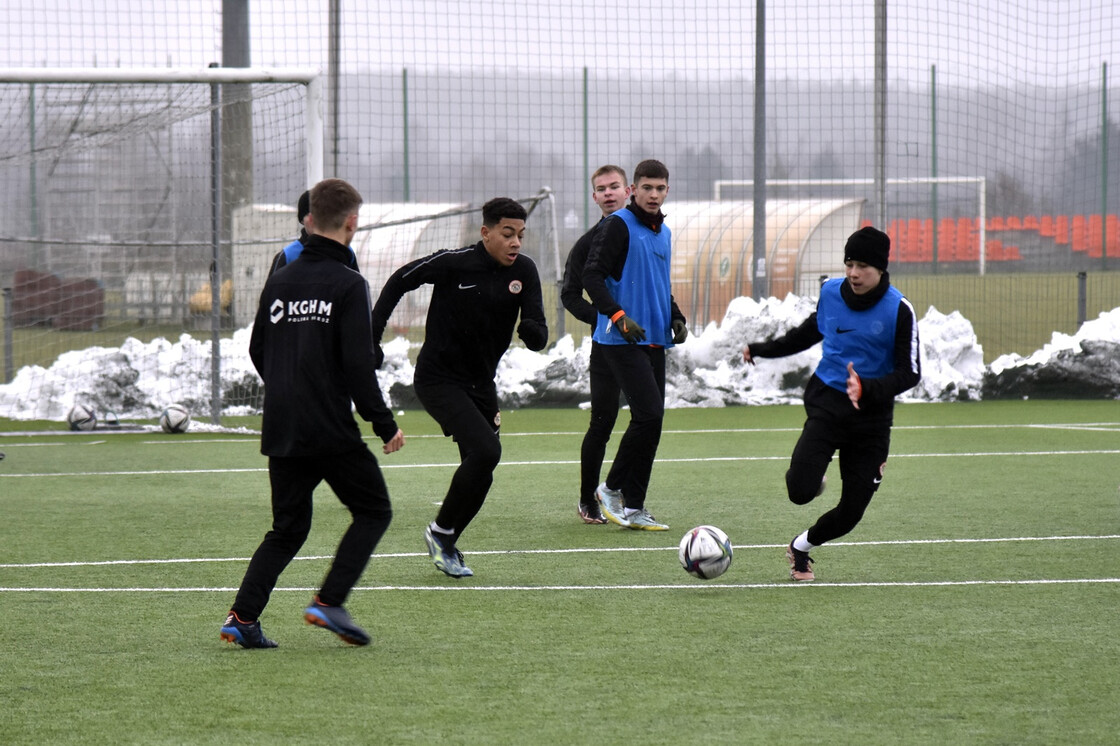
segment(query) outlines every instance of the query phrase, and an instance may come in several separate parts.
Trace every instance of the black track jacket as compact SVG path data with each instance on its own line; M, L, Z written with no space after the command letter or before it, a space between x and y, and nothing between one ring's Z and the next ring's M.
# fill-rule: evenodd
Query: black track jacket
M249 354L265 385L261 447L264 456L299 457L338 453L363 446L360 431L353 417L351 403L363 419L372 423L374 433L387 443L399 430L378 386L370 318L370 292L363 275L347 267L352 255L348 248L326 237L311 235L299 261L278 270L265 282L250 340Z
M598 312L593 304L584 297L583 272L591 247L593 235L603 224L604 218L579 238L570 251L566 263L560 294L562 304L576 318L594 328L598 318Z
M480 242L472 246L439 251L402 266L387 280L373 309L373 339L379 344L391 314L404 294L426 284L433 285L426 321L425 340L418 356L415 375L416 379L492 386L499 360L508 348L519 315L518 335L530 350L542 350L547 342L548 332L543 307L542 289L536 265L528 256L521 254L510 267L505 267L490 256Z

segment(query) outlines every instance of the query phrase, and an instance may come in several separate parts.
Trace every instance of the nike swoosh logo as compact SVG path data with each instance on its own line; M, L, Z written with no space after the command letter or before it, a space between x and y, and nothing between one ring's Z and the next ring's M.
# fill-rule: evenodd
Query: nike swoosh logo
M458 286L459 289L468 289L477 287L477 285L476 284L466 285L460 283Z
M851 332L856 330L854 328L850 329L843 329L839 327L836 328L836 333L839 334L843 334Z
M873 484L881 484L882 480L882 478L877 478L873 479Z

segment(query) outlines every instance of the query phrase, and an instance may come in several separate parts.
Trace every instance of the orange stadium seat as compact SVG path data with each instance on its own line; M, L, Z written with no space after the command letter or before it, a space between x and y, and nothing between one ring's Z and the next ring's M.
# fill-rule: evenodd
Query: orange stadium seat
M1003 258L1004 252L1002 240L998 239L990 239L986 242L985 251L985 257L987 261L1001 261Z
M933 248L935 228L934 223L932 219L926 219L922 221L922 251L923 261L932 261L933 257Z
M1101 258L1103 246L1102 241L1102 233L1103 225L1101 215L1089 215L1087 222L1087 238L1088 252L1091 257L1097 258Z
M963 261L977 261L979 257L979 232L977 228L979 221L968 218L960 218L957 222L957 259Z
M899 228L900 238L900 260L906 262L915 262L919 261L920 226L920 221L913 219L902 221L900 220Z
M1083 215L1073 215L1070 224L1070 239L1071 247L1074 252L1084 252L1088 251L1088 228L1086 220Z
M1054 239L1056 244L1063 245L1070 243L1070 221L1068 216L1064 215L1058 215L1054 221Z
M938 257L939 261L946 262L955 261L957 257L956 240L957 240L956 227L956 221L951 218L942 218L939 222L937 234Z
M895 219L889 222L884 229L890 240L890 261L905 261L901 256L901 237L899 227L899 221Z

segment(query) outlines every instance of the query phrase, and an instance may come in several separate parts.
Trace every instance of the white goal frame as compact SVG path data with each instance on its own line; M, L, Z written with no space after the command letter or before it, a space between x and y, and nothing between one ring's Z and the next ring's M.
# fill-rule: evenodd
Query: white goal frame
M306 179L308 188L322 180L324 167L323 91L319 70L307 68L225 68L217 67L195 68L63 68L9 67L0 69L0 84L205 84L213 85L228 84L279 83L299 84L305 87L305 117ZM215 228L214 253L211 274L212 309L213 319L211 333L211 422L220 424L221 413L220 326L220 276L219 245Z
M979 257L978 274L984 276L986 267L986 178L981 176L960 176L958 177L919 177L887 178L886 185L947 185L974 184L977 188L979 232ZM873 186L876 180L869 178L848 178L846 179L778 179L765 181L767 186L817 186L821 187L844 186ZM746 180L720 179L713 182L713 199L717 202L722 201L722 191L724 187L754 187L754 180Z
M308 68L173 68L61 68L9 67L0 69L0 83L47 84L80 84L85 83L150 84L198 83L206 84L273 83L292 83L305 85L307 185L312 186L323 178L324 154L323 86L319 70Z

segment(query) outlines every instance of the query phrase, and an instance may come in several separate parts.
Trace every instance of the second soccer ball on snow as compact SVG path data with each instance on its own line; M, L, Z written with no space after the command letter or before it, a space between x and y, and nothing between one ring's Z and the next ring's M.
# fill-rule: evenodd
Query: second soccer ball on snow
M167 433L178 434L186 432L189 427L191 419L188 411L180 405L176 404L172 404L163 410L159 417L159 423L162 430Z
M715 526L701 525L689 530L681 539L679 547L679 557L681 565L689 574L701 579L712 579L724 574L731 564L733 554L731 542L727 534Z
M80 403L75 403L67 415L67 420L70 430L77 431L89 431L95 429L97 422L97 418L94 410L90 407Z

